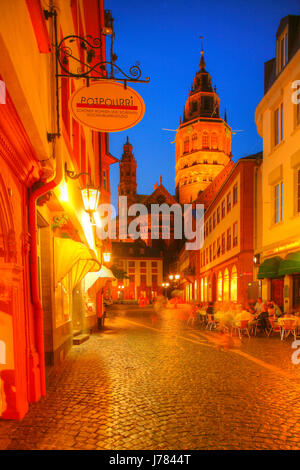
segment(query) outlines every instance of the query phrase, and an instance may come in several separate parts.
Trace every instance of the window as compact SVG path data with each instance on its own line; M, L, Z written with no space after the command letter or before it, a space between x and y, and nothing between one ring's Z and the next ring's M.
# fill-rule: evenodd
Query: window
M226 246L225 231L222 235L222 254L226 253L225 252Z
M213 216L213 230L215 228L216 224L216 214L214 211Z
M227 231L227 251L231 249L231 229L230 227Z
M146 276L145 274L141 274L140 277L140 282L142 285L146 285Z
M223 293L224 291L223 298L224 301L228 301L229 299L229 272L227 268L226 268L224 272L224 288Z
M193 134L192 139L192 150L196 150L197 148L198 137L197 134Z
M216 133L212 133L211 139L211 143L212 149L217 149L218 147L218 138Z
M233 188L233 205L235 205L238 201L238 183L236 183Z
M288 33L286 30L286 32L282 34L280 38L277 41L277 73L279 73L286 65L288 61Z
M230 293L231 301L236 302L237 300L237 270L236 266L233 266L231 273Z
M201 278L201 301L204 301L204 278Z
M223 293L223 283L222 272L220 271L218 275L217 288L217 299L218 301L222 301Z
M222 220L225 216L225 200L223 200L222 203L221 208L222 206Z
M233 247L237 246L238 242L238 226L236 221L233 225Z
M204 287L204 299L206 302L207 298L207 279L205 276Z
M153 286L157 286L158 278L158 276L154 274L152 276L152 284Z
M274 220L275 224L278 223L283 220L283 182L281 182L274 186Z
M227 214L231 209L231 193L232 192L228 193L227 198Z
M209 223L209 233L211 233L212 229L212 219L210 216Z
M218 206L217 211L217 225L220 221L220 206Z
M281 104L274 112L274 144L275 146L279 144L283 139L284 133L284 116L283 105L281 102Z
M209 148L209 146L208 133L206 132L204 132L202 136L202 148Z
M216 243L214 240L213 245L213 259L217 258L216 257Z
M184 153L188 153L189 151L189 138L187 138L189 137L185 138L184 143Z
M212 260L212 247L210 244L209 251L209 259L211 263Z
M217 240L217 257L219 257L221 253L220 238L220 236Z

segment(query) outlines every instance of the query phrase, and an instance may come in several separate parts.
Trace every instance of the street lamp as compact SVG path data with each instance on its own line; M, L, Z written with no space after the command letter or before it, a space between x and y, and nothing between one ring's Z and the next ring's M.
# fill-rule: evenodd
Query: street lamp
M98 205L100 193L99 189L94 186L91 179L91 175L86 172L82 172L78 174L74 174L76 173L67 169L67 163L65 163L65 175L74 180L79 178L80 176L85 175L89 177L88 184L81 189L81 193L85 211L91 214L96 211Z
M103 259L105 263L109 263L111 259L111 254L110 252L107 252L103 253Z

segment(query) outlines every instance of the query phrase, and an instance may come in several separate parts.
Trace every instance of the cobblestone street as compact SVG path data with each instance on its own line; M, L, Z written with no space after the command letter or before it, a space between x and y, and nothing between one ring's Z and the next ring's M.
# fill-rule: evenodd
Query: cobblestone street
M165 310L158 319L149 306L145 308L117 306L109 310L105 329L90 336L88 341L79 346L74 346L65 361L59 366L48 371L47 382L47 396L32 406L22 422L0 421L0 449L155 449L159 450L208 449L300 449L300 413L299 408L300 366L293 365L291 359L292 351L290 338L283 342L277 337L261 337L244 339L241 348L226 352L216 349L214 342L216 333L189 326L184 322L174 318L174 310Z

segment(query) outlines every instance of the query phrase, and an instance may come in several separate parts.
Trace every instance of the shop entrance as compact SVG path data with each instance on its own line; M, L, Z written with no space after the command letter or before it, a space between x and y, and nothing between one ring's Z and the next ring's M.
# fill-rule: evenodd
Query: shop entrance
M300 274L298 275L294 275L293 278L293 308L300 308Z
M275 302L282 310L284 305L283 298L284 282L284 278L279 278L277 279L272 279L271 282L271 300L275 301Z

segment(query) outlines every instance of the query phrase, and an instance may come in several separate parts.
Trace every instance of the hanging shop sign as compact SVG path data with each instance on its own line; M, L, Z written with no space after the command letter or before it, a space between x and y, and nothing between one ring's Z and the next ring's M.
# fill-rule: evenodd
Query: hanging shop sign
M143 100L139 94L131 88L120 83L109 80L102 80L94 84L80 88L71 95L69 102L69 107L71 114L76 121L94 130L104 132L117 132L125 130L134 126L143 118L145 111L145 105Z

